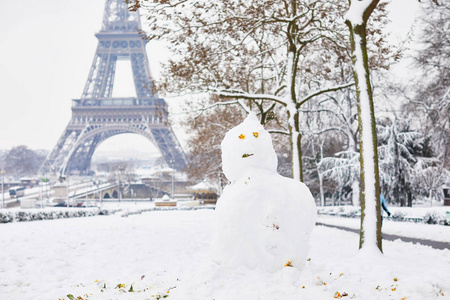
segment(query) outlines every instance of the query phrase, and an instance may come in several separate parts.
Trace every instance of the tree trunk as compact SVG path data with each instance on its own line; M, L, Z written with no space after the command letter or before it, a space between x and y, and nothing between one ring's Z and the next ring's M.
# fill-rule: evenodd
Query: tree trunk
M355 206L360 206L360 199L359 201L360 193L359 183L356 179L352 184L352 192L353 190L352 199L352 205Z
M288 117L288 121L291 141L292 161L292 175L293 179L303 181L302 162L301 135L300 130L299 117L299 113L295 103L296 103L295 98L295 72L296 50L295 45L291 42L288 53L287 58L287 93L286 98Z
M289 122L289 128L291 136L292 162L292 175L293 179L303 181L302 160L301 137L299 121L299 114L296 99L296 87L295 82L297 71L298 57L296 40L298 32L296 21L293 21L288 24L287 29L288 46L287 57L286 87L287 91L286 100ZM290 0L290 14L292 17L297 16L297 4L296 0Z
M396 125L397 127L397 121L395 118L392 128L391 132L394 150L394 163L393 161L394 175L395 181L393 181L398 183L394 185L393 190L394 199L392 200L396 203L400 202L400 206L403 207L405 206L405 200L401 192L401 181L402 183L401 176L400 159L401 159L398 145L397 134Z
M349 20L345 21L350 30L350 32L353 68L353 72L356 85L357 103L359 123L360 138L359 136L360 152L361 178L360 184L361 192L360 196L361 206L361 217L360 248L372 247L375 246L382 252L381 222L379 174L377 148L377 140L375 128L375 121L372 90L369 75L368 58L366 44L366 28L367 20L378 1L372 1L365 11L362 17L362 22L354 24Z
M325 206L324 190L323 187L323 174L322 176L319 172L319 186L320 200L320 204L322 207Z
M301 138L301 134L299 128L298 117L299 113L296 111L294 114L294 118L293 124L295 126L290 126L290 130L292 159L292 175L293 179L298 180L303 182L302 157Z

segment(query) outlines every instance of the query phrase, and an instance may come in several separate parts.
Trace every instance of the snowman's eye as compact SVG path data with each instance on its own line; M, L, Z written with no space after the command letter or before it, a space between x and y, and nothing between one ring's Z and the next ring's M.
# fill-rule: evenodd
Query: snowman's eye
M239 135L239 139L245 139L245 135L244 134L240 134L242 135Z
M253 132L253 136L256 138L258 138L259 134L258 132Z

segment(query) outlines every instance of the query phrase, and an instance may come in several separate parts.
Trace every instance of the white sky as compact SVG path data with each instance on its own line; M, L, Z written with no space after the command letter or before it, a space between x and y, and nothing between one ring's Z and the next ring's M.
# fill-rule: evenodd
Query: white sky
M71 118L71 99L80 97L91 66L97 44L94 34L100 30L105 0L48 0L44 1L26 0L22 1L10 0L1 0L0 5L0 92L0 149L6 149L23 144L34 149L52 149ZM154 48L149 44L147 48L153 76L158 75L159 61L155 60ZM134 146L152 146L149 141L137 135L131 135ZM116 138L116 146L123 144L123 137L128 135L123 135ZM114 93L117 96L127 94L116 89ZM131 83L133 78L125 78ZM131 71L124 74L131 76Z
M80 97L91 66L97 44L94 34L100 30L105 0L48 0L44 1L28 0L1 0L0 9L0 149L9 149L14 146L25 145L33 149L51 149L56 143L71 118L71 99ZM411 9L417 6L417 0L395 0L396 14L394 15L396 21L412 16ZM147 46L153 77L158 77L160 60L164 59L164 54L160 47L154 46L150 42ZM410 25L402 26L401 22L395 22L393 28L401 33L406 32ZM136 144L148 142L137 139ZM183 144L183 138L179 138Z

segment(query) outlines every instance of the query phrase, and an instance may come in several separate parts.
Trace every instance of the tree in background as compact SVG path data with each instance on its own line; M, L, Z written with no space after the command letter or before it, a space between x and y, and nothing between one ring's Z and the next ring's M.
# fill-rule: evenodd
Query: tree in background
M5 150L1 150L0 148L0 170L3 170L5 166L5 160L6 152Z
M347 201L351 192L353 205L359 205L359 168L358 133L358 122L356 104L356 97L353 89L345 89L322 97L318 103L314 102L310 102L302 111L307 117L313 125L308 127L308 134L312 136L319 136L318 139L326 141L327 148L334 144L333 149L327 150L325 155L315 155L319 181L331 181L336 184L333 188L334 192L333 200L337 198L339 204L342 198ZM341 76L353 76L343 68L340 71ZM315 147L322 152L323 148Z
M416 120L420 120L420 127L424 136L431 136L431 143L433 151L446 169L450 169L450 58L450 40L449 36L450 28L450 3L447 1L435 1L435 5L429 2L422 3L423 11L421 22L423 29L419 37L419 47L414 56L416 68L417 66L419 80L415 81L409 89L415 93L409 97L410 102L406 109L413 115Z
M183 127L187 129L187 133L191 136L187 144L188 148L189 164L187 171L189 177L196 182L206 179L212 183L220 182L225 184L226 180L222 172L221 161L221 143L226 133L232 128L238 125L246 118L247 114L245 111L237 106L225 105L218 105L213 108L202 110L194 117L187 117L183 122ZM273 134L273 144L278 156L278 172L285 176L289 176L291 171L290 157L285 154L290 152L285 145L288 145L287 139L287 135L279 134ZM278 117L276 112L272 111L272 113L264 117L264 123L272 128L281 128L277 121ZM191 106L188 111L195 112Z
M433 199L442 200L443 196L443 192L442 187L446 182L446 180L450 174L449 171L444 169L440 161L434 158L420 158L414 168L414 184L427 196L431 207Z
M137 176L133 162L129 161L121 161L119 162L115 162L110 164L108 179L110 182L118 184L119 190L118 198L121 199L123 195L127 193L129 186L132 182L136 181Z
M326 205L326 199L325 198L326 194L332 194L333 206L336 202L340 204L342 199L339 197L344 195L344 193L338 193L343 190L336 186L336 183L328 179L321 167L322 166L321 162L328 157L332 156L343 149L343 142L342 137L332 132L325 132L321 134L309 134L305 135L306 142L304 146L305 152L304 156L305 168L305 182L315 197L318 198L321 206Z
M38 171L40 166L45 159L45 155L40 151L35 151L30 149L26 146L23 145L21 146L14 147L5 154L4 159L4 168L7 175L12 176L18 177L27 176L32 176L36 175Z
M208 179L211 182L217 182L221 178L220 180L225 180L222 174L221 161L221 150L220 145L227 131L229 130L244 120L246 115L244 111L235 106L220 106L206 111L193 118L184 119L183 126L191 137L187 142L189 162L187 173L192 180L199 182L204 179Z
M112 182L119 180L121 180L124 184L124 182L128 182L129 183L134 181L138 178L137 177L134 165L135 164L131 161L121 161L117 162L111 162L109 168L109 174L108 179Z
M407 121L397 118L391 119L385 118L379 121L377 125L379 147L378 145L381 190L385 198L391 203L401 204L399 206L412 206L412 194L414 190L413 182L414 178L414 167L417 161L417 156L422 156L423 140L418 132L411 129Z

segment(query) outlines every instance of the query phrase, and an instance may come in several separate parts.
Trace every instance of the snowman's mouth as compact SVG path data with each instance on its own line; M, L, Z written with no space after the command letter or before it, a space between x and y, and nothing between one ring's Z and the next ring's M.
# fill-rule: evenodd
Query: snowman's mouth
M252 153L248 154L249 153L244 153L242 156L242 158L246 158L251 156L255 154Z

